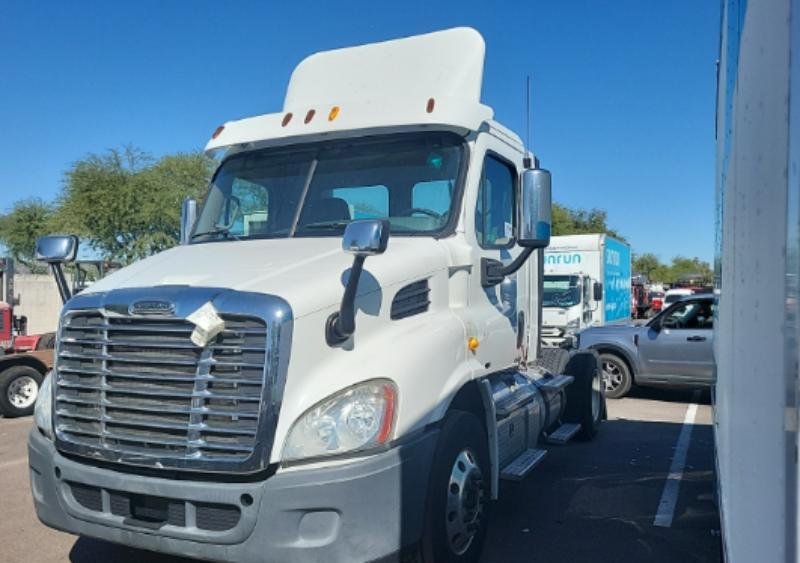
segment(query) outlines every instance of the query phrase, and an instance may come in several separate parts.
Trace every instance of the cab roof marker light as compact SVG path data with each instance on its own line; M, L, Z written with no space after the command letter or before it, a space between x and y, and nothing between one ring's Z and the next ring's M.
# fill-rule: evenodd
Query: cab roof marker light
M284 117L281 123L282 127L286 127L292 119L293 115L291 112L288 112Z
M315 114L315 110L313 109L309 109L305 117L304 123L307 124L311 122Z
M216 139L223 131L225 127L224 125L219 125L215 130L212 135L212 139Z
M339 106L333 106L329 113L328 117L328 121L332 122L333 121L338 117L340 109Z
M426 107L426 111L427 113L431 113L434 111L435 107L435 99L432 97L428 99Z

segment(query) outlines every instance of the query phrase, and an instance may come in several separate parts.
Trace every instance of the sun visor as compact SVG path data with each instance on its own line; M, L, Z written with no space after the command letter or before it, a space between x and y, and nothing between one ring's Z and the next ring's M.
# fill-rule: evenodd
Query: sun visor
M384 101L389 104L394 100L441 98L452 99L479 105L481 91L485 51L485 41L475 29L463 27L395 40L316 53L303 60L295 69L290 80L284 102L284 110L345 102Z

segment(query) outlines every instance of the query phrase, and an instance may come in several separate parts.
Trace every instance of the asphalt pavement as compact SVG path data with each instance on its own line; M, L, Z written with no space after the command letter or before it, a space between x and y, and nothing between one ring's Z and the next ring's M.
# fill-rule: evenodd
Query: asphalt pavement
M714 500L713 438L708 393L698 394L690 391L636 390L632 397L609 402L609 416L594 441L550 447L547 458L522 482L502 482L500 500L491 506L491 522L482 563L661 562L720 562L719 518ZM88 538L79 538L49 529L37 521L30 497L25 440L33 420L29 417L21 419L0 419L0 560L8 562L53 563L57 562L94 563L102 561L176 563L190 560L143 552ZM694 415L684 429L687 411Z

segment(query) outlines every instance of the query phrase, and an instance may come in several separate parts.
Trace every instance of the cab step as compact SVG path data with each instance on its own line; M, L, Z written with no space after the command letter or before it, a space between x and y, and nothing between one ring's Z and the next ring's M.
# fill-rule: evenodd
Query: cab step
M567 442L581 429L581 425L576 423L564 423L546 438L547 443L554 444L563 444Z
M545 458L547 451L542 449L528 449L503 468L501 472L501 478L509 480L521 480Z

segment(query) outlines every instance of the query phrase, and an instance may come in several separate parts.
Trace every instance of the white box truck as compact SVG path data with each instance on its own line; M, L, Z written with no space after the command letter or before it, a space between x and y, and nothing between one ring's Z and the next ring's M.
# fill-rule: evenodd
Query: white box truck
M631 321L631 254L629 245L604 234L582 234L578 235L554 236L544 254L542 340L545 346L558 346L577 332L591 326Z
M605 410L600 368L594 354L551 350L534 366L539 343L540 259L550 235L550 178L514 132L494 121L492 109L480 103L485 42L475 30L460 28L415 37L314 54L293 70L282 112L229 122L215 130L206 150L224 152L198 215L192 201L185 202L181 245L115 272L69 300L61 313L56 365L40 392L28 445L32 495L39 519L53 528L159 552L234 562L477 561L487 527L487 503L498 495L500 478L521 479L546 456L547 445L594 436ZM55 235L39 240L38 256L55 267L74 252L75 239Z
M799 406L798 375L800 343L800 214L800 75L796 57L800 56L800 22L796 1L776 0L769 2L745 2L729 0L722 3L721 40L718 68L716 209L717 243L715 264L718 301L715 318L716 385L714 395L714 422L720 510L724 559L731 563L793 563L799 560L798 527L800 523L798 445Z

